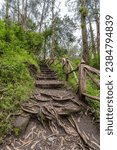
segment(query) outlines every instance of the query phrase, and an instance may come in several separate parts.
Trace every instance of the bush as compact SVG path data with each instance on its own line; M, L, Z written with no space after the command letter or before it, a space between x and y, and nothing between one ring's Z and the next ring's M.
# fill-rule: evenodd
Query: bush
M2 137L6 134L10 133L13 129L12 124L12 120L9 116L20 111L20 104L24 101L28 100L30 95L32 92L34 88L34 78L31 74L28 68L27 64L31 64L35 66L37 68L38 66L37 61L35 56L29 48L31 48L31 44L30 46L29 43L32 43L33 48L39 46L43 42L41 39L42 37L36 33L28 33L25 31L19 26L15 24L11 24L9 29L6 29L5 22L0 20L0 69L0 137ZM32 34L32 38L28 38L28 34ZM41 37L37 41L33 40L39 37ZM35 52L37 49L35 48Z
M92 54L89 55L89 65L95 68L100 69L100 53L98 51L97 55L96 53L92 59Z

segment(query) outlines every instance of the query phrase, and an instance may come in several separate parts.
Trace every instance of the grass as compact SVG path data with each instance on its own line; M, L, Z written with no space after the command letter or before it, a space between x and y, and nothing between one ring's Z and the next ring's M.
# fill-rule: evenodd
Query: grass
M90 94L90 95L99 97L100 95L100 91L97 87L93 82L94 81L91 81L87 76L86 85L86 93ZM86 99L86 100L89 106L91 106L91 108L95 110L95 118L98 119L100 118L100 102L98 101L87 98Z
M51 65L51 68L56 71L59 78L59 79L64 80L66 80L66 77L65 73L62 68L62 63L61 65L57 59L54 64ZM70 87L71 87L76 91L78 86L75 79L74 80L74 76L75 75L71 74L70 73L68 83ZM78 65L80 61L78 60L80 59L76 59L71 61L73 68L76 68ZM78 75L78 70L76 73L77 77Z
M36 56L34 55L36 51L37 52L39 53L39 47L41 50L41 46L43 43L43 36L40 34L32 32L24 31L21 27L16 24L15 24L10 21L9 24L9 28L7 27L5 22L4 20L0 20L0 142L1 144L3 138L7 135L14 131L17 136L18 132L18 129L14 129L13 126L13 117L10 117L20 111L20 104L28 100L30 96L34 89L34 82L35 80L33 76L32 77L31 69L28 68L31 66L35 66L35 68L38 68L38 62Z
M39 67L38 66L37 62L34 56L30 52L30 54L25 50L18 47L15 50L9 43L9 47L6 47L8 46L4 44L4 47L2 47L3 45L2 43L0 46L4 49L2 56L1 54L0 65L0 109L0 137L4 137L6 134L10 134L11 133L13 129L12 119L11 117L7 117L11 114L15 114L19 112L20 110L20 104L25 101L29 99L30 95L34 88L34 79L31 75L27 66L26 63L35 65L35 67Z

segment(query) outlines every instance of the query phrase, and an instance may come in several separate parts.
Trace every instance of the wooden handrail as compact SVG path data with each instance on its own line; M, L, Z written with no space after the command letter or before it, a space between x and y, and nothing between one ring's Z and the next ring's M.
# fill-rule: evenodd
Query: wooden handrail
M93 77L90 72L86 69L85 68L86 73L90 78L96 85L99 89L100 87L100 83L94 78Z
M85 98L86 97L90 97L88 98L94 99L99 101L101 99L99 97L93 96L86 93L86 73L90 78L98 87L99 88L100 87L100 83L93 77L91 73L94 73L100 76L100 71L94 68L87 65L86 65L84 60L81 60L81 61L79 69L79 95L81 99Z
M83 67L87 69L87 70L100 76L100 71L88 65L86 65Z
M91 94L83 93L83 95L89 98L99 101L101 99L99 97L90 95Z
M100 88L100 82L96 79L94 78L92 74L96 74L96 75L100 76L100 71L88 65L86 65L84 60L82 59L80 64L75 70L73 67L70 60L67 58L62 58L64 59L59 59L59 62L58 61L56 65L59 63L61 63L62 65L63 70L66 76L66 81L68 81L69 77L69 76L72 72L74 76L74 80L75 79L77 83L79 82L79 95L81 99L85 98L86 97L90 97L88 98L94 99L98 101L100 100L100 98L96 96L92 96L92 95L86 93L86 75L88 75L91 80L95 83L98 88ZM50 65L55 62L55 58L54 60L52 59L46 61L50 64ZM77 75L75 71L79 71L79 81L77 76Z

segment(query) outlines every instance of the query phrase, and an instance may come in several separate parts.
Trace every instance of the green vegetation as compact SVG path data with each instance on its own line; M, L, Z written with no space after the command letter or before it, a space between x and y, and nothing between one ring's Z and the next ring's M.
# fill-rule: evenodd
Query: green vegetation
M94 83L88 78L87 77L86 84L86 92L91 95L94 96L95 96L99 97L100 95L100 91ZM86 99L86 100L89 105L90 106L94 109L95 113L96 120L97 119L99 119L100 115L100 102L98 101L87 98Z
M51 65L52 69L56 71L58 76L61 80L66 80L66 76L64 71L62 67L62 65L57 59L55 63ZM72 73L71 75L70 73L68 82L69 86L70 86L75 90L77 90L78 86L75 80L74 81L74 77ZM79 59L76 60L74 59L72 64L75 69L77 67L77 63L81 62L79 60ZM78 72L75 73L78 75Z
M98 51L94 56L92 59L92 54L91 52L89 57L90 58L89 61L89 65L95 68L100 69L100 53Z
M28 100L29 97L34 88L34 78L31 74L30 69L30 65L34 65L37 69L38 65L37 59L34 54L37 53L37 55L40 51L41 46L43 42L43 36L40 34L29 31L25 31L19 26L10 22L10 25L8 29L5 23L5 22L0 20L0 72L0 137L11 132L12 130L12 117L9 116L18 113L20 109L20 104L24 101Z

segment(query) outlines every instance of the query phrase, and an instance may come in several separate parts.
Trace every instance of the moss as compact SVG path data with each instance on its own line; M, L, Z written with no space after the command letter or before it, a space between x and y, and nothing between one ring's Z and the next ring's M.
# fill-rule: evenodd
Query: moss
M81 6L79 10L82 16L83 15L85 17L86 17L88 13L87 9Z
M84 24L81 24L81 25L82 30L85 26Z
M14 132L15 136L19 136L20 134L20 129L18 128L13 128L13 134Z

